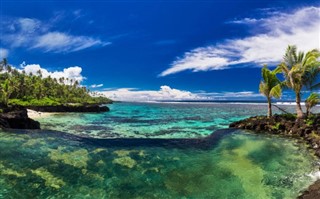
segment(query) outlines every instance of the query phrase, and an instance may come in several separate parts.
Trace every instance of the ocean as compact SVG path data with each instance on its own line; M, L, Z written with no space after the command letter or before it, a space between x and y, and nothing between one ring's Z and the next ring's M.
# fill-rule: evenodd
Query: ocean
M306 145L293 140L274 135L255 134L242 130L228 129L229 123L252 116L266 114L266 104L256 103L193 103L189 102L181 103L116 103L109 105L110 112L97 114L79 113L56 114L40 119L42 130L0 130L0 198L149 198L213 198L244 199L295 198L305 188L313 182L319 166L317 158L308 150ZM281 106L288 111L294 111L294 106ZM320 108L316 107L314 111L319 112Z

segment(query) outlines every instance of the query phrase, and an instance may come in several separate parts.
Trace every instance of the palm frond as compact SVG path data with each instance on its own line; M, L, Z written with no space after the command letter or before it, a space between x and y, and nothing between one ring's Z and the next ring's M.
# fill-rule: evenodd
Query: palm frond
M280 98L282 94L282 89L280 84L278 84L272 88L270 92L270 96L277 98Z

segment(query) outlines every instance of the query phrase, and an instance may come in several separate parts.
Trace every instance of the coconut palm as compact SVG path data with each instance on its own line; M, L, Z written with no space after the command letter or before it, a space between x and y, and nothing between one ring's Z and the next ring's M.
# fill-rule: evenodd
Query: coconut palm
M309 97L307 98L305 102L306 108L306 115L309 116L311 112L310 111L311 109L319 103L320 103L320 95L316 93L311 93Z
M260 82L259 89L260 93L267 97L268 105L268 116L269 118L272 116L271 97L280 98L282 93L281 84L280 80L276 77L277 71L272 71L268 69L266 65L262 68L262 79L264 79Z
M279 65L276 71L280 71L284 74L286 86L294 91L296 96L296 106L297 118L303 118L304 116L301 106L301 90L305 87L310 87L314 81L319 73L319 68L320 62L317 60L320 56L319 51L315 49L307 52L308 53L301 52L297 53L297 49L294 45L292 46L288 46L282 62Z

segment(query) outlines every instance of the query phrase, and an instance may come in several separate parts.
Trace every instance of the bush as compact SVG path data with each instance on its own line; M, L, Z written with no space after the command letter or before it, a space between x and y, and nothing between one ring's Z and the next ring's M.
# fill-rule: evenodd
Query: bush
M13 105L30 106L54 106L61 105L61 103L56 99L49 98L45 97L46 98L38 99L10 99L9 101L9 105Z
M295 120L297 118L295 114L289 113L285 113L287 114L282 114L281 116L286 119L289 120Z

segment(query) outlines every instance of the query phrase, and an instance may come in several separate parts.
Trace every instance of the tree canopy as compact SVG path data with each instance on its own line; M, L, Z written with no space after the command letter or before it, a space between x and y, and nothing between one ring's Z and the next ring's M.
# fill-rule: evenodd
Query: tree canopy
M50 77L43 77L40 70L35 74L27 74L23 71L19 71L8 65L7 60L3 59L0 63L0 103L4 106L12 104L27 106L61 105L62 104L74 103L85 104L93 104L110 103L111 100L102 96L98 97L94 97L90 95L90 91L85 87L80 85L78 81L62 77L58 79Z
M276 77L277 71L272 71L268 69L266 65L262 68L262 81L260 82L259 89L260 93L267 97L268 103L268 117L272 117L271 100L272 97L276 98L280 98L282 93L281 83L277 76Z
M320 54L319 50L315 49L311 50L306 53L302 52L297 52L296 46L291 46L289 45L286 50L285 54L282 61L278 66L276 70L278 72L282 72L285 78L285 83L287 87L293 90L296 96L296 105L297 117L300 118L304 117L304 115L301 106L301 93L302 89L307 88L305 89L310 89L316 86L315 82L318 78L320 71L320 64L319 60Z

